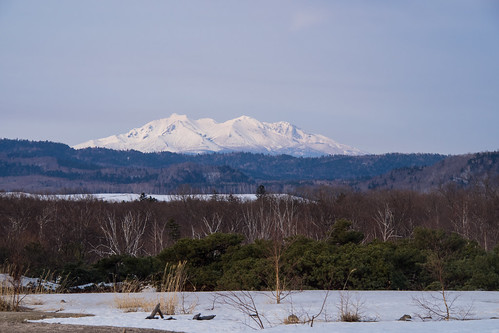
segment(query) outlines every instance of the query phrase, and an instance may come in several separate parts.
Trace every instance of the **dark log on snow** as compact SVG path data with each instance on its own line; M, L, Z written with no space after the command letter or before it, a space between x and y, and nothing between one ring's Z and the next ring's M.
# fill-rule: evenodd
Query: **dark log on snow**
M157 313L158 313L163 320L164 317L160 309L160 303L158 303L155 307L151 313L146 319L157 319L159 318L155 317Z
M209 320L213 319L216 315L201 316L201 314L200 313L196 314L193 318L193 320Z

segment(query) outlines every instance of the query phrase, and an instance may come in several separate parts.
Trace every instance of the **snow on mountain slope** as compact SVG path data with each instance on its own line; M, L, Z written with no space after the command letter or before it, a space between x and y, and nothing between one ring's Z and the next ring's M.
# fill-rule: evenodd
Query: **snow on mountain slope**
M136 150L144 152L159 152L164 151L193 154L200 153L242 151L247 152L273 154L287 154L295 156L319 156L333 154L360 155L365 153L358 149L338 143L324 136L306 133L297 127L286 122L267 123L245 116L219 123L209 118L193 120L184 115L173 114L168 118L152 121L139 128L133 129L127 133L89 141L74 146L75 150L90 147L101 147L119 150Z

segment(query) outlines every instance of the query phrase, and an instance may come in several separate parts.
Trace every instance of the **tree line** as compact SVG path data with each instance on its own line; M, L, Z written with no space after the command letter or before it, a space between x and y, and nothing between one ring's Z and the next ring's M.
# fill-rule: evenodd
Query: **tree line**
M38 276L47 270L69 275L73 284L121 280L133 276L146 280L160 273L164 264L187 260L190 288L197 290L230 289L265 289L279 283L294 288L341 288L347 279L348 287L360 289L419 289L432 288L443 281L452 289L499 289L499 253L499 186L483 183L466 188L450 185L429 193L395 190L357 192L344 188L327 187L301 190L300 196L261 194L257 200L246 201L230 196L225 199L213 193L210 200L202 200L189 195L179 195L172 202L158 202L146 196L137 201L116 203L97 200L91 196L82 196L72 201L43 196L0 195L0 261L26 266L32 276ZM442 269L443 274L435 274L436 267ZM279 281L274 278L276 271L280 273Z
M225 193L253 193L260 182L276 192L286 193L302 185L349 183L353 187L358 188L382 186L393 186L390 182L385 184L385 180L377 179L366 185L365 182L375 176L381 176L395 169L405 168L410 169L434 165L451 157L435 154L399 154L367 155L357 156L333 155L314 158L300 158L287 155L272 155L245 153L219 153L195 155L178 154L169 152L147 153L132 150L122 151L100 148L89 148L77 150L61 143L0 139L0 188L9 191L23 190L38 193L89 193L112 192L135 192L144 191L156 194L180 193L187 184L196 193L210 193L214 190ZM463 157L467 161L471 156Z

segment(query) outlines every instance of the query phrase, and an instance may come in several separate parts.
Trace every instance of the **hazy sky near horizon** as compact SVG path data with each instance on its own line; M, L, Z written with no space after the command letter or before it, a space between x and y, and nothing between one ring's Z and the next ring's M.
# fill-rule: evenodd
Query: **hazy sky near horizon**
M294 1L266 0L162 1L94 0L76 1L0 0L0 138L58 141L71 145L89 140L127 132L150 121L167 117L172 113L185 114L191 119L212 118L219 122L245 115L267 122L287 121L308 132L325 135L339 142L373 153L398 152L425 152L453 154L499 150L499 0L394 0Z

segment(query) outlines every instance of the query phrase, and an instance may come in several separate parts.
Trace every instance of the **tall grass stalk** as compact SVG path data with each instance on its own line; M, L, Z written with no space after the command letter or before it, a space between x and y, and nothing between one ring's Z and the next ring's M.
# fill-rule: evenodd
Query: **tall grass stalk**
M3 309L3 311L19 311L21 307L21 303L25 296L26 296L23 291L22 276L27 274L27 270L25 270L21 267L17 265L13 264L6 264L2 269L2 278L0 290L0 294L2 299L1 306Z
M62 292L67 284L68 277L62 278L56 278L53 272L48 271L40 277L36 279L30 279L26 277L28 274L28 269L15 264L5 264L0 269L0 311L18 311L22 310L22 304L25 297L30 294L47 294L57 292ZM57 283L52 281L57 281Z
M179 295L182 291L185 284L186 278L185 270L186 262L184 261L175 265L166 263L160 286L160 292L167 293L162 303L163 310L166 314L171 315L175 314L179 304Z
M185 312L184 300L181 294L186 280L185 269L186 262L179 262L177 265L167 264L165 268L157 289L160 294L155 294L155 298L143 293L138 293L141 288L141 282L137 279L128 280L122 283L119 288L114 290L117 294L115 298L115 303L116 307L126 312L135 312L140 310L148 312L152 310L158 302L161 304L162 313L169 315L177 314L180 301L182 299L182 307L181 311ZM193 309L195 306L191 305L189 309Z

